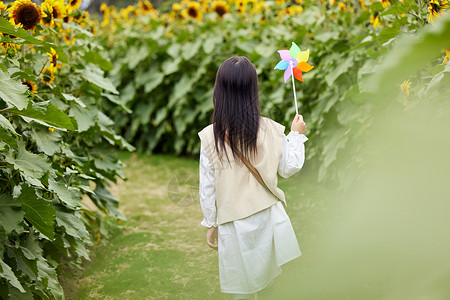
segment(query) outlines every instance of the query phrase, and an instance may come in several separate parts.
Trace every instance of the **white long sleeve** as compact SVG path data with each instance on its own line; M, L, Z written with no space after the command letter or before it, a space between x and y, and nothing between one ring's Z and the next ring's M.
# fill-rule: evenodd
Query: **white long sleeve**
M200 203L204 218L201 224L206 227L217 226L215 222L216 218L215 187L215 178L213 166L202 144L201 145L200 153L199 182L199 189ZM305 159L305 149L304 144L308 139L306 136L297 132L291 131L288 135L283 137L282 154L278 168L278 172L282 177L287 178L298 172L303 166Z
M202 211L204 215L204 220L200 223L206 227L217 226L215 222L216 218L215 190L215 179L214 170L211 162L201 143L200 156L199 185L199 189L200 203Z
M287 178L293 175L299 171L303 166L305 159L305 149L304 144L308 139L304 134L300 134L296 131L292 131L286 136L284 136L282 151L282 155L279 163L278 170L279 175L285 178Z

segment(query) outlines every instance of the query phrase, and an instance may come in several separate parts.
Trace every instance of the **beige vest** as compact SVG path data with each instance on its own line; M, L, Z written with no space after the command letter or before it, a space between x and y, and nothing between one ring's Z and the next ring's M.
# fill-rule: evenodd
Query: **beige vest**
M230 147L225 142L225 148L227 152L231 165L228 162L224 152L222 162L220 161L215 149L213 125L212 123L198 133L203 146L211 161L215 176L215 191L217 216L216 223L219 225L228 222L244 218L271 206L278 201L273 194L266 190L256 179L248 169L246 165L242 163L241 166L235 163ZM284 134L284 126L266 117L262 117L257 139L257 154L255 158L249 160L258 171L269 189L281 200L285 203L285 196L282 190L277 187L278 178L277 175L278 166L282 153L282 145Z

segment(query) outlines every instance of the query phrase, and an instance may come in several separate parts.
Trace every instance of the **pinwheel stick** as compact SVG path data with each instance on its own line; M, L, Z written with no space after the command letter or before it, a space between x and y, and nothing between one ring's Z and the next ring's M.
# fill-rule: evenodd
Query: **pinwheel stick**
M292 75L291 77L292 79L293 90L294 96L294 101L295 105L296 115L298 114L298 109L296 93L294 80L294 76ZM288 62L290 63L291 70L292 74L293 74L293 68L292 61Z

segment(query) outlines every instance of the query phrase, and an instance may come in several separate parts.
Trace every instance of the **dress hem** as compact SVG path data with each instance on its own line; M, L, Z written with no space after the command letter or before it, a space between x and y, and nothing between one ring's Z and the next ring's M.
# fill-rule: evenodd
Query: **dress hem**
M290 259L289 259L277 266L278 267L278 271L273 277L264 284L262 288L256 289L255 290L250 292L246 291L247 292L237 291L226 291L222 289L221 290L222 293L233 294L253 294L258 292L262 290L267 287L270 282L281 274L282 272L281 266L303 255L302 254L301 252L299 255Z

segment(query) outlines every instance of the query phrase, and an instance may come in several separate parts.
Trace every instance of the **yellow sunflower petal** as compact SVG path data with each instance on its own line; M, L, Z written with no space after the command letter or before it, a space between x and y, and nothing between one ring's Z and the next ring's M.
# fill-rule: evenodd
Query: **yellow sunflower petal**
M298 54L296 59L298 63L303 62L307 62L309 58L309 51L310 53L309 49L305 51L302 51Z

